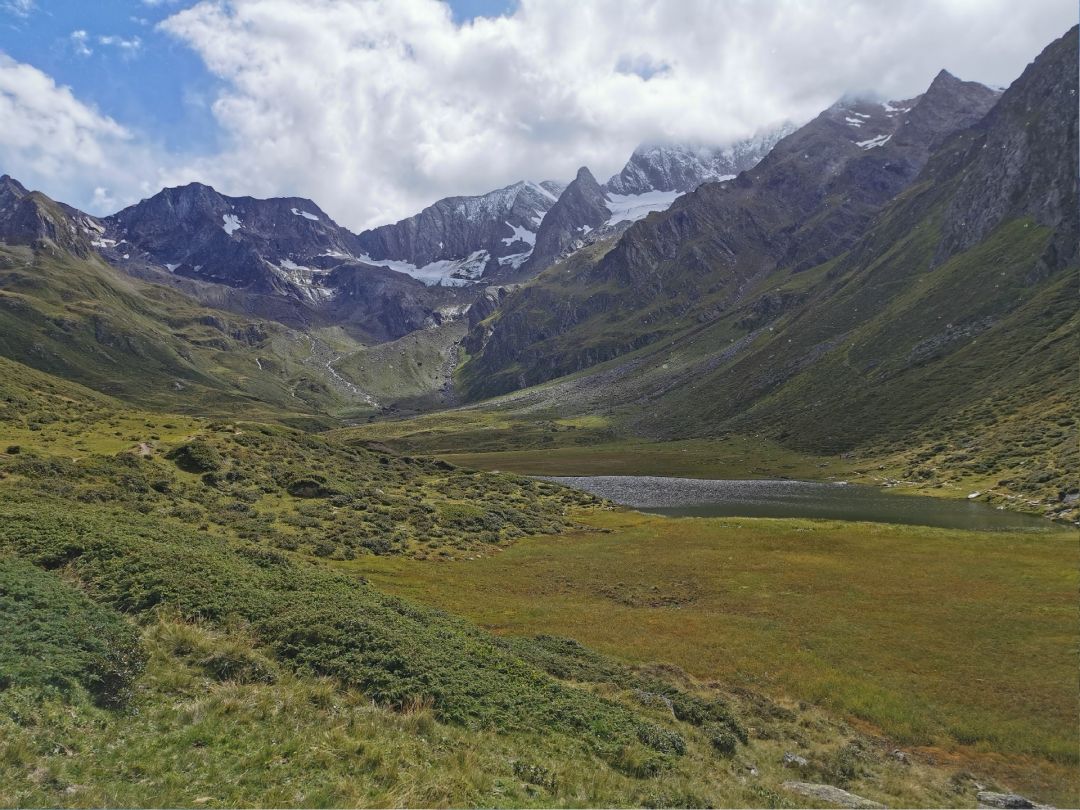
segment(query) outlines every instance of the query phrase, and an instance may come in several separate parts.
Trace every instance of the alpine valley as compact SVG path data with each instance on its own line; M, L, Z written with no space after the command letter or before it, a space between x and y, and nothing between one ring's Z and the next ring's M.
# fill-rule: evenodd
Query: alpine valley
M584 166L571 178L523 180L479 196L445 197L404 220L353 234L310 199L230 197L200 183L165 189L110 216L96 217L0 176L0 661L0 806L264 806L1031 807L1080 801L1076 674L1080 446L1077 438L1078 30L1073 26L1002 90L940 72L920 95L905 99L847 96L808 121L782 123L732 143L643 143L605 183ZM957 515L969 525L731 511L674 517L575 480L587 476L666 477L688 492L702 481L816 483Z

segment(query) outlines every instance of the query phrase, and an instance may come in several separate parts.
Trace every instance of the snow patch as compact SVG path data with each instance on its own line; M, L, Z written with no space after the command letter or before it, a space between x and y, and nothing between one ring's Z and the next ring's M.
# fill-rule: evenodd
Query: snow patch
M885 135L880 135L864 141L856 142L856 145L865 150L882 146L890 140L892 136L892 133Z
M311 300L315 302L332 298L334 291L317 283L316 277L324 273L325 271L300 265L287 258L282 260L278 269L285 278L294 284Z
M895 106L890 102L884 102L882 105L887 114L892 115L899 113L907 113L913 108L909 107L901 107Z
M318 216L315 215L308 212L294 207L290 209L293 215L300 216L306 219L313 221L320 221Z
M535 182L529 181L527 185L552 202L556 202L558 198L547 189Z
M516 242L520 241L532 246L535 245L536 233L520 226L514 226L509 222L504 223L513 230L513 235L502 239L503 244L508 246Z
M240 220L235 214L225 214L223 217L223 229L230 237L234 232L242 227Z
M324 257L337 258L341 259L359 261L359 258L350 254L335 250L331 250L318 255ZM368 260L364 259L362 260L366 261Z
M861 118L855 118L848 116L844 119L850 126L857 127L861 127L863 122Z
M375 260L364 254L356 258L361 261L372 265L385 267L411 276L429 286L463 286L478 281L489 259L487 250L478 250L462 259L439 260L420 267L404 261L383 259Z
M654 190L640 194L624 195L609 193L607 197L608 202L607 206L611 214L606 224L610 226L623 221L629 221L633 222L643 218L652 212L666 210L681 193L674 191L658 191Z
M500 257L498 261L501 267L509 266L515 269L519 269L532 254L532 250Z
M165 266L169 272L174 272L180 265L180 263L166 263Z

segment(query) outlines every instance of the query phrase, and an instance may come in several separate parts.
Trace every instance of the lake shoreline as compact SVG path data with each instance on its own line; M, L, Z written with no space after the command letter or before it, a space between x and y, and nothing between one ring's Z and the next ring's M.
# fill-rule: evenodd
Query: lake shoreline
M922 494L895 492L879 487L840 481L821 481L775 478L753 479L711 479L665 476L610 475L556 476L548 475L537 478L591 493L625 507L648 513L674 517L804 518L861 521L967 529L978 531L1049 531L1073 529L1073 525L1042 516L994 506L971 499L945 498Z

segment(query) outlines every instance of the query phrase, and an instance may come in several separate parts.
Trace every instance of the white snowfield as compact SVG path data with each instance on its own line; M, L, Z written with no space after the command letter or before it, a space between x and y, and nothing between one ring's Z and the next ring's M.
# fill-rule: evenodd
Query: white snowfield
M643 218L652 212L666 210L681 193L674 191L651 191L640 194L632 195L607 194L607 206L611 214L606 224L612 226L623 221L629 221L633 222ZM735 175L720 177L721 180L729 179Z
M241 223L237 215L233 214L225 214L223 217L223 229L230 237L234 232L242 227Z
M462 259L440 260L418 267L408 262L396 260L377 260L363 254L357 257L360 261L373 265L385 267L411 276L429 286L463 286L478 281L489 259L487 250L479 250Z
M319 221L319 217L309 212L294 207L290 209L293 215L300 216L306 219L313 221Z
M504 223L514 231L512 237L506 237L501 240L504 244L508 246L518 241L524 242L529 245L535 245L536 237L536 233L520 226L514 226L509 222Z

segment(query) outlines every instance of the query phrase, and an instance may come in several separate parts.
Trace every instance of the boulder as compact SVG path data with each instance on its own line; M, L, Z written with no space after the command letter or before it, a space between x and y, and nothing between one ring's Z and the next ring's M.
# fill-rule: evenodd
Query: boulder
M786 790L819 801L828 803L843 808L853 808L857 810L881 810L886 806L831 785L810 783L794 781L785 781L781 786Z
M1004 808L1009 809L1048 808L1049 806L1036 803L1020 795L1011 793L1000 793L989 791L979 791L976 798L979 808Z

